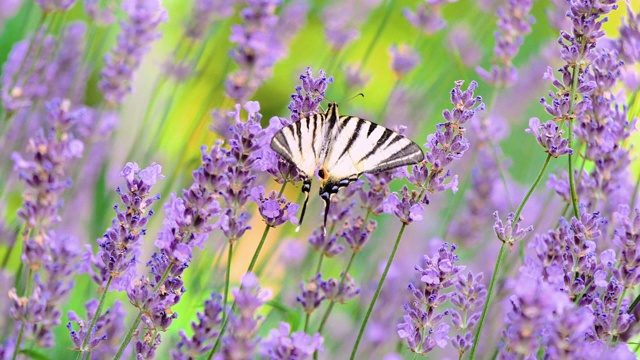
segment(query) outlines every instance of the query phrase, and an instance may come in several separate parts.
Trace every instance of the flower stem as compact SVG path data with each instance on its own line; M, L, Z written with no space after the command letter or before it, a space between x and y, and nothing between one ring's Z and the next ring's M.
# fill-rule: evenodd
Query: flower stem
M115 360L119 360L132 338L134 333L137 329L140 322L143 314L143 310L141 308L137 316L129 330L114 359ZM163 274L159 282L155 285L153 289L153 293L157 292L159 288L163 285L174 265L172 262L167 268Z
M578 82L579 66L577 62L573 67L572 76L572 84L570 90L569 97L570 101L568 115L568 141L569 147L573 148L573 129L572 118L575 114L575 99ZM578 221L580 217L578 206L578 200L574 177L573 167L572 154L568 154L568 173L571 195L571 199L574 215Z
M91 321L88 332L84 339L77 355L76 360L80 360L83 357L85 349L88 343L92 333L92 329L94 328L98 318L101 314L108 291L113 278L110 274L100 299L99 304Z
M549 164L550 163L551 155L548 155L545 161L534 182L528 191L515 212L514 221L517 222L526 204L544 175Z
M349 261L341 277L340 282L338 286L338 295L342 290L343 285L344 287L344 282L347 274L352 264L357 253L358 252L354 251L351 256ZM335 304L335 299L332 299L325 313L324 314L318 329L318 333L322 334L322 331L326 323Z
M360 69L363 70L367 62L371 55L373 49L375 45L379 39L381 34L386 26L389 18L392 12L395 0L389 0L385 12L381 21L372 40L366 50L361 62Z
M12 360L16 360L18 354L21 346L21 343L24 332L26 319L22 319L19 332L18 337L15 344L14 351L12 356ZM27 298L27 304L28 306L28 301L34 270L30 269L28 274L27 283L25 287L24 297Z
M353 348L350 356L350 360L354 360L363 334L374 306L381 291L381 289L394 258L404 231L407 225L406 223L403 223L402 227L401 227L397 237L395 243L384 270L376 289L374 296L369 306L364 319L361 325L355 344Z
M483 309L474 338L473 346L471 350L470 359L475 359L475 355L477 347L481 333L488 310L492 293L494 289L496 281L497 281L504 255L506 252L506 242L502 242L498 255L498 256L489 287Z

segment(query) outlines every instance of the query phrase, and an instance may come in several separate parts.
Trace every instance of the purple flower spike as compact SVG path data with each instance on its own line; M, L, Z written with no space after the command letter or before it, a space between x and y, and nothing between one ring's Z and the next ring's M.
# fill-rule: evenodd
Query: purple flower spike
M333 83L334 80L332 76L327 78L325 73L323 70L319 70L317 78L313 78L313 72L311 68L307 68L304 73L300 75L300 80L302 81L302 85L298 85L295 89L296 93L291 95L292 100L288 106L288 108L291 112L290 120L293 122L297 121L301 118L316 113L319 105L324 99L325 93L329 84Z
M217 0L198 0L194 2L191 17L187 23L187 27L185 30L185 37L194 40L198 40L202 38L209 25L215 20L219 20L227 18L234 14L233 3L231 0L215 1Z
M423 219L424 207L426 197L419 198L420 192L416 190L409 191L405 185L400 192L401 199L399 198L397 193L390 194L382 205L383 211L386 213L394 214L401 222L407 225L415 221L420 221Z
M438 4L439 3L433 2L433 4L423 4L418 7L415 13L408 9L407 8L403 9L403 14L408 21L415 27L427 35L431 35L445 28L447 24L440 12Z
M310 314L321 305L322 301L327 297L320 295L320 285L322 282L321 278L321 274L319 274L310 280L307 284L303 283L300 284L301 290L301 294L296 297L297 302L301 304L306 314Z
M241 280L242 287L233 289L232 292L236 300L236 313L229 314L229 325L227 333L223 338L221 342L222 346L219 354L214 357L216 360L229 359L247 359L252 357L259 340L256 335L262 316L255 316L256 310L272 297L271 291L260 289L257 277L252 273L246 273Z
M511 61L517 54L524 41L524 36L531 32L531 25L534 21L534 17L529 15L533 4L533 0L508 0L505 5L501 7L497 10L498 20L498 31L495 33L496 43L494 47L494 53L497 64L493 65L489 71L477 66L476 70L481 77L491 85L496 86L508 87L514 84L518 78L517 70Z
M214 345L213 343L219 334L219 328L222 323L222 315L223 311L222 302L222 296L212 292L210 299L205 300L203 312L197 312L198 323L192 321L191 326L194 334L189 339L183 329L179 333L181 340L177 345L177 349L171 351L171 357L175 360L188 360L198 355L202 355L208 352Z
M377 226L377 222L373 220L369 220L365 226L363 217L358 216L358 217L344 224L341 235L354 252L359 252L366 243Z
M471 349L473 342L473 330L481 315L482 307L485 301L487 293L484 285L482 284L483 274L474 275L470 271L466 276L459 274L455 285L456 290L451 296L450 301L456 310L451 310L451 321L455 328L460 332L452 341L453 347L458 350L459 354L463 354Z
M325 298L330 301L334 301L343 304L360 294L361 290L356 284L348 273L344 278L344 282L341 287L338 279L331 278L326 281L321 281L319 285L323 293ZM341 274L341 276L345 274Z
M510 213L507 215L506 224L503 224L502 220L500 219L497 210L493 215L496 221L494 226L494 230L498 238L503 242L507 243L512 247L516 242L524 238L527 233L533 231L533 226L522 229L520 224L523 219L521 215L514 225L514 213Z
M402 44L398 46L394 44L390 47L389 52L391 56L391 67L397 77L399 78L410 72L421 60L419 54L413 49L406 44Z
M259 211L262 217L268 226L275 227L283 224L288 221L293 224L297 224L298 220L294 215L297 211L299 207L297 204L290 203L283 197L277 198L277 193L274 191L270 192L267 198L264 197L264 187L262 186L251 189L251 199L258 204Z
M96 25L101 26L105 26L110 25L115 22L116 19L114 13L114 3L106 3L104 9L100 7L100 0L84 0L84 7L87 14L93 21Z
M150 49L150 44L161 36L157 30L158 26L167 20L167 12L163 7L160 0L123 0L122 7L128 15L128 20L121 23L122 29L115 48L105 57L105 65L100 74L99 88L108 104L115 105L121 104L125 97L131 90L131 83L134 73L140 65L143 57Z
M294 359L301 360L308 359L317 351L323 351L322 344L324 340L320 334L316 332L312 337L302 331L291 333L291 329L289 324L285 322L280 322L278 328L269 330L268 337L261 341L260 348L260 355L267 359L274 360L281 360Z
M534 134L538 142L545 150L548 154L556 158L560 156L573 153L573 149L569 148L568 140L562 137L565 131L559 129L558 125L554 122L550 120L542 124L541 124L539 119L534 117L529 120L529 128L524 131Z
M431 351L436 347L444 348L448 343L449 339L448 335L450 328L447 324L441 323L445 316L451 314L449 309L439 312L435 311L450 299L454 293L445 291L455 285L457 281L457 276L465 267L454 265L458 260L458 256L454 254L457 246L445 243L432 257L424 256L425 267L415 266L420 276L420 282L418 286L410 283L408 287L414 298L412 302L404 304L405 315L403 316L404 322L398 324L398 336L405 341L411 351L418 354L425 354Z
M335 234L329 237L320 229L316 229L313 233L308 239L309 242L314 249L319 252L322 252L324 256L330 258L335 256L341 253L345 248L342 244L338 244L338 238Z

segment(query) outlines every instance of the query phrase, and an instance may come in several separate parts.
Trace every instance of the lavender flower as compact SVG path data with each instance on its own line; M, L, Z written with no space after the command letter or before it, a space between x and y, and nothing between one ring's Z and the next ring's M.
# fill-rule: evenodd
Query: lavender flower
M210 26L213 20L217 20L224 19L232 15L234 11L232 1L228 0L221 1L207 0L199 0L194 2L191 16L188 22L186 23L185 36L190 39L194 40L198 40L202 38L208 26Z
M562 137L564 131L559 129L557 124L550 120L542 124L541 124L539 119L534 117L529 120L529 128L524 131L534 134L538 142L545 150L548 154L556 158L560 156L573 153L573 149L569 148L568 140Z
M497 64L493 65L489 71L480 67L476 68L477 73L486 81L495 86L509 87L517 81L517 70L511 62L518 52L524 41L524 36L531 31L531 25L534 21L534 17L529 15L533 4L533 0L508 0L504 6L499 8L497 12L498 18L497 24L499 29L495 34L496 40L494 51Z
M524 238L527 233L533 231L533 226L522 229L520 224L523 219L521 216L517 221L514 222L515 213L508 213L505 225L499 217L497 210L493 215L496 221L494 226L494 230L498 239L508 244L512 247L518 241Z
M349 274L345 274L341 274L341 279L344 275L344 281L341 285L339 279L330 278L325 281L320 281L319 286L324 294L324 298L332 302L336 302L343 304L359 295L361 291Z
M321 15L324 25L326 39L329 43L333 52L337 53L359 37L360 33L358 29L368 14L376 4L376 1L357 0L359 1L342 2L326 7Z
M369 220L365 226L364 219L360 216L359 216L349 221L344 224L342 231L340 235L344 238L346 242L354 252L358 252L362 250L362 248L368 241L371 235L377 226L377 222L373 220Z
M150 217L155 213L149 208L153 203L161 198L159 193L151 197L151 189L159 179L165 178L160 174L161 166L155 163L146 168L141 170L137 163L127 163L119 175L125 178L128 192L123 192L119 186L116 190L127 210L120 211L117 203L114 207L117 216L112 220L111 226L98 242L100 249L96 258L92 257L90 247L85 257L91 262L84 262L83 272L88 272L93 279L105 292L107 283L110 279L110 290L123 291L128 288L136 274L137 260L141 253L140 247L142 238L146 233L146 226ZM95 267L96 271L91 268L91 264Z
M301 331L291 333L291 328L289 324L284 322L280 322L278 328L270 330L268 336L260 344L260 355L268 359L274 360L297 359L301 360L310 358L313 353L317 351L323 351L322 344L324 340L319 333L314 334L313 337Z
M213 346L213 340L216 339L220 332L218 328L222 323L222 314L224 310L222 306L222 296L212 292L210 299L205 300L203 312L197 312L198 323L192 321L191 326L194 333L192 337L188 338L184 330L179 333L181 340L177 345L177 349L170 352L173 360L186 360L207 353Z
M232 27L229 41L237 45L230 53L231 58L240 66L239 70L230 74L225 84L226 94L237 102L242 102L249 98L257 89L261 82L270 77L273 65L284 54L283 47L273 31L278 21L275 11L280 4L280 0L267 0L263 1L252 1L239 13L244 23Z
M419 5L415 13L407 8L403 9L403 14L408 21L415 27L427 35L431 35L441 30L446 27L446 22L440 13L440 9L442 4L448 1L438 1L430 1L426 4Z
M425 146L428 150L425 155L425 160L422 164L414 165L411 174L407 174L407 179L415 185L420 191L410 191L405 187L401 192L402 199L396 194L389 195L382 205L383 212L393 213L405 224L422 220L422 214L424 210L424 205L429 203L428 193L442 192L450 189L456 193L458 180L456 175L447 182L452 173L446 169L454 160L458 160L469 147L468 141L464 137L465 130L464 125L474 116L476 112L484 109L481 97L475 97L473 93L478 83L472 82L466 91L461 91L462 81L457 81L455 87L451 92L451 101L455 107L452 111L447 110L443 111L443 116L447 122L436 125L436 133L428 135Z
M124 0L122 6L130 19L121 23L122 30L118 37L117 45L105 58L105 67L101 70L99 86L107 103L114 105L121 104L126 94L130 92L133 75L142 62L142 58L150 49L150 44L161 36L156 27L168 20L166 11L163 7L160 0Z
M354 89L362 88L369 82L371 75L367 74L362 71L362 65L358 63L354 63L347 65L344 69L344 75L349 88Z
M337 235L327 236L322 229L315 229L311 236L308 239L308 241L315 251L320 252L325 256L329 258L333 257L341 253L345 249L344 245L338 243L338 239Z
M627 19L623 19L623 23L620 28L619 50L625 61L630 64L636 62L640 62L640 13L634 14L633 10L629 4L627 4Z
M213 358L217 360L226 359L246 359L252 357L259 340L256 337L259 322L263 319L261 316L255 316L256 310L272 297L271 292L260 288L257 277L252 273L246 273L241 280L242 287L233 289L232 292L235 298L236 310L237 314L230 314L228 331L221 341L222 345L220 353Z
M52 98L57 98L70 99L74 103L82 102L84 95L84 85L87 75L85 71L81 69L81 63L85 49L85 36L87 28L86 23L80 21L76 21L67 25L63 32L60 42L60 46L54 59L49 63L45 72L45 76L49 86L48 96Z
M320 295L320 285L322 282L321 278L321 274L317 274L314 278L310 279L309 282L300 284L301 290L301 294L296 297L297 302L301 304L306 314L310 314L321 305L322 301L327 297Z
M398 46L394 44L390 47L389 52L391 56L391 67L397 77L400 78L411 71L420 61L420 57L418 53L406 44L402 44Z
M636 208L633 215L627 206L621 206L614 215L619 222L614 230L614 243L620 250L619 265L613 269L613 276L619 283L627 288L632 288L640 283L640 274L636 270L640 264L640 253L637 249L637 246L640 242L640 209Z
M100 26L104 26L111 25L116 19L114 13L114 8L113 3L106 3L104 9L100 7L100 0L84 0L84 7L87 14L93 21L96 25Z
M268 197L264 198L264 187L262 186L251 189L251 199L258 204L259 212L268 226L275 227L283 224L288 221L293 224L297 224L298 220L294 215L297 211L299 207L297 204L290 203L283 197L277 198L277 193L273 191L269 193Z
M327 77L323 70L319 70L317 78L313 78L313 70L309 67L300 75L301 85L296 86L295 91L296 93L291 95L292 100L288 106L288 108L291 112L290 120L293 122L298 121L300 118L308 116L317 112L318 107L325 98L325 93L329 84L333 83L334 80L332 76Z
M39 100L44 100L49 90L45 75L48 64L54 48L54 37L45 34L43 30L39 30L32 38L21 41L15 44L11 50L5 63L2 70L2 101L3 107L9 111L14 111L31 106L35 102Z
M458 261L458 256L454 254L457 246L445 244L432 256L423 256L427 266L423 268L416 265L415 269L421 276L419 286L409 284L408 289L412 292L414 299L412 303L405 303L404 308L406 313L403 317L404 321L398 325L398 334L400 338L405 340L410 350L418 354L425 354L431 351L437 346L443 348L449 343L449 326L441 321L450 313L448 309L442 312L435 311L450 298L452 294L444 292L456 284L457 274L465 268L454 264Z
M71 161L82 156L84 146L82 141L74 138L72 131L85 114L82 110L69 112L69 104L58 100L53 100L47 104L49 127L46 132L41 129L29 140L26 151L30 155L26 158L16 152L11 157L14 163L14 169L28 187L23 196L24 200L22 208L18 212L18 216L26 222L25 233L36 229L48 229L52 225L60 221L59 211L62 205L61 194L71 186L71 178L64 177Z
M105 356L115 356L120 339L124 329L124 322L125 312L120 301L117 299L113 306L105 311L98 318L93 329L88 329L90 323L87 323L73 311L68 311L68 317L69 321L66 326L69 331L71 339L74 345L74 350L80 350L85 339L85 337L90 336L87 343L88 349L94 354L101 354ZM93 299L85 303L86 315L86 319L92 319L96 314L98 306L98 300ZM78 325L78 330L73 330L72 321Z
M469 271L466 276L459 274L455 285L456 290L450 298L451 304L459 310L451 310L451 322L460 333L455 336L451 341L454 348L457 349L459 354L463 354L471 349L473 341L473 330L481 315L481 309L486 299L487 291L482 283L483 275L482 273L475 275Z

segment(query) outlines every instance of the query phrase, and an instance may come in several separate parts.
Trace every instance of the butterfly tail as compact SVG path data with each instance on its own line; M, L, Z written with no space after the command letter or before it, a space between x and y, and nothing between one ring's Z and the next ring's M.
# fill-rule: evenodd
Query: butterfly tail
M322 196L323 201L324 199L325 204L325 208L323 226L323 232L326 237L326 232L328 216L331 202L331 200L330 196Z

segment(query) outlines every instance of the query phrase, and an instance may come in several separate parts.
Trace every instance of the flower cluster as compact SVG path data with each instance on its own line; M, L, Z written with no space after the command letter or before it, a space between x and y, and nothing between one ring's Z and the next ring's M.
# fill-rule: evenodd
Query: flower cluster
M424 256L424 267L416 265L415 269L420 275L420 285L409 284L408 288L413 295L414 300L410 303L405 303L404 308L406 313L403 317L404 322L398 324L398 336L405 341L410 350L417 354L424 354L430 352L437 346L443 348L448 344L449 338L448 334L450 329L449 325L443 322L444 317L450 315L450 310L438 311L440 307L452 297L453 292L445 292L450 288L455 287L457 276L465 267L457 265L458 256L454 254L457 246L445 244L432 256Z
M407 8L403 9L403 14L409 22L423 33L427 35L431 35L445 28L447 24L441 13L441 9L443 5L452 1L448 0L431 0L418 6L416 13Z
M114 105L121 104L125 97L131 90L130 84L134 73L140 65L143 57L150 49L150 44L161 36L157 29L159 25L168 20L167 11L163 8L160 0L124 0L122 6L128 16L128 20L121 23L121 29L116 46L105 59L105 65L100 74L99 87L107 103Z
M533 16L529 15L533 4L533 0L508 0L505 5L499 8L497 12L498 18L498 26L499 30L495 33L496 43L494 48L495 60L490 70L486 70L480 67L475 68L479 76L492 85L497 86L508 87L512 85L518 80L517 68L512 64L512 60L517 54L524 41L524 36L531 32L531 25L534 21Z
M230 74L227 79L225 85L227 95L237 102L244 102L254 93L262 82L271 76L272 67L283 54L283 48L274 31L279 19L275 14L277 8L280 4L281 0L252 0L247 3L247 7L239 13L244 23L232 27L229 40L236 45L229 56L239 65L240 69Z
M177 345L177 349L171 351L172 359L177 360L187 360L207 353L215 345L211 342L217 338L220 333L218 328L222 323L222 315L224 311L222 304L222 296L214 293L204 303L204 311L197 313L198 322L192 322L191 326L194 334L189 338L182 329L179 333L181 340Z
M252 273L246 273L242 278L241 283L241 287L233 289L232 292L235 299L236 311L229 315L229 323L227 332L221 341L222 346L219 354L213 358L217 360L228 359L244 359L252 357L258 344L259 340L256 336L258 326L262 319L262 316L256 316L256 311L267 301L271 298L272 294L269 290L261 289L256 275Z
M260 344L260 354L267 359L274 360L297 359L301 360L310 358L314 352L323 350L322 345L324 339L317 333L311 336L302 331L291 333L291 328L289 324L284 322L280 322L278 328L270 330L268 336Z
M161 197L159 193L151 197L151 188L162 178L160 165L154 163L144 169L140 169L137 163L127 163L120 174L126 181L127 193L123 192L119 186L116 190L122 202L127 208L120 212L118 203L113 207L117 217L112 219L111 226L98 241L100 249L96 257L92 254L90 246L87 246L87 251L81 272L87 272L96 284L105 291L111 290L120 291L126 290L136 276L136 267L141 251L141 241L146 232L146 227L149 219L154 213L150 206Z
M276 191L271 191L267 197L263 196L265 191L263 186L259 186L251 190L250 198L258 204L258 208L261 215L266 224L271 227L275 227L283 224L288 221L293 224L297 224L298 220L294 215L297 211L299 207L297 204L290 203L283 197L278 198Z

